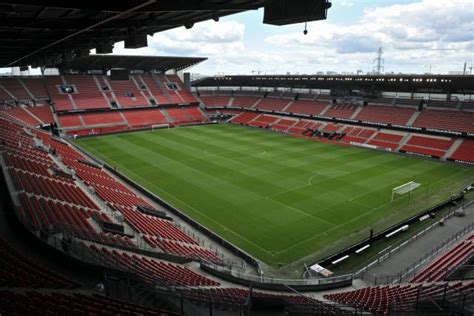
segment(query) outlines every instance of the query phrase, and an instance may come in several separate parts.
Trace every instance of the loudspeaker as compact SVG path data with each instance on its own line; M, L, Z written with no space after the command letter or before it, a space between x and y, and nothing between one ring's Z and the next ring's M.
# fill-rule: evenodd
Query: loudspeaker
M124 47L126 48L130 48L134 49L136 48L147 47L147 36L144 32L144 34L131 34L127 39L126 37Z
M128 69L112 69L110 73L110 78L112 81L119 80L129 80L129 73Z
M99 54L108 54L113 52L113 47L115 47L111 44L105 43L103 44L101 44L97 45L96 49L96 53Z
M326 0L269 0L271 1L266 1L264 11L264 23L275 25L282 25L306 22L320 20L325 20L327 17L327 10L331 7L331 3Z

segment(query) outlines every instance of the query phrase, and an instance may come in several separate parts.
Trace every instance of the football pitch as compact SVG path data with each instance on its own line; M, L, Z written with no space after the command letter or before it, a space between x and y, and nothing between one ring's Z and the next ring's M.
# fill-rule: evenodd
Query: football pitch
M276 267L303 259L308 263L326 256L368 236L371 228L376 233L411 216L459 191L467 184L474 181L474 168L379 151L323 143L294 137L266 130L227 124L167 129L78 139L76 143L91 154L112 166L134 181L162 198L208 228L265 263ZM413 181L422 185L410 194L399 196L391 203L392 188Z

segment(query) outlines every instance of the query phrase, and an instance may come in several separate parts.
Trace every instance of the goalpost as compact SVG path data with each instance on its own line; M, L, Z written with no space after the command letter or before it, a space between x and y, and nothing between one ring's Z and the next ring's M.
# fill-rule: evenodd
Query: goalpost
M151 130L154 131L156 129L163 129L171 127L168 125L170 124L155 124L151 126Z
M407 183L394 188L392 190L391 202L395 201L394 200L395 194L399 194L402 195L408 193L410 193L420 186L422 184L411 181Z

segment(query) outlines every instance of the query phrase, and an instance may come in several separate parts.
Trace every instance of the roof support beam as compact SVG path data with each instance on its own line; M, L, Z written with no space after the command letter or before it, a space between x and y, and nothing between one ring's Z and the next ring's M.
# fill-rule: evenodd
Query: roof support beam
M11 66L21 61L53 46L76 36L94 28L100 25L108 22L115 19L132 12L140 8L145 7L151 4L156 2L156 0L148 0L147 2L143 2L139 5L130 9L129 10L111 17L99 22L92 25L84 29L69 35L48 45L45 46L9 63L7 67Z
M264 5L264 0L243 0L238 3L234 3L223 0L219 2L202 0L161 0L153 4L142 11L138 8L135 12L148 12L152 11L161 12L186 11L190 10L197 11L219 10L236 11L256 9ZM63 9L82 10L84 9L119 13L128 11L131 9L142 5L144 1L138 0L116 1L117 2L103 1L95 1L97 2L81 1L45 0L40 2L33 0L0 0L0 5L24 6L35 7L45 7Z

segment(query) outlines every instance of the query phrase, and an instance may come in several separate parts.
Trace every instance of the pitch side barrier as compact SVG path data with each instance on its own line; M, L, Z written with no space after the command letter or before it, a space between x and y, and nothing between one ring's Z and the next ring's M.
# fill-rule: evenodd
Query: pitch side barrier
M448 199L436 205L425 210L410 218L392 226L378 233L373 236L362 240L346 248L315 263L316 263L329 269L332 264L332 262L336 261L340 258L342 258L346 256L350 256L355 254L357 250L368 245L372 245L373 243L383 239L388 235L404 230L403 228L412 224L419 222L422 217L430 216L430 214L435 213L447 206L463 199L465 195L462 193L457 194Z
M320 291L335 289L352 285L353 275L351 274L325 278L311 279L280 279L269 277L258 276L241 273L237 271L228 269L224 267L207 262L201 262L200 268L204 271L215 276L230 282L248 287L251 285L255 288L266 290L288 292L288 286L299 292Z
M259 270L259 265L257 260L239 248L219 236L191 218L178 209L169 204L164 200L149 191L143 187L135 183L127 177L107 164L92 156L81 148L73 143L68 141L69 144L91 159L92 160L101 165L116 176L164 208L174 214L182 220L191 225L207 236L209 238L218 243L232 253L241 258L247 263Z
M334 117L315 115L302 114L298 113L269 110L257 109L251 109L242 107L226 106L214 107L208 109L230 109L266 114L270 114L303 119L316 119L322 121L359 125L368 127L379 128L386 128L394 130L410 132L419 132L424 134L448 136L455 136L469 138L474 138L474 133L445 130L419 127L400 125L387 123L366 121L350 119L345 119Z

